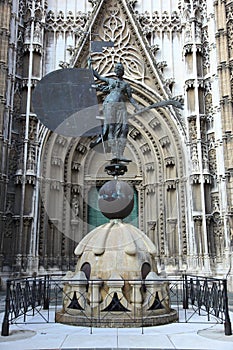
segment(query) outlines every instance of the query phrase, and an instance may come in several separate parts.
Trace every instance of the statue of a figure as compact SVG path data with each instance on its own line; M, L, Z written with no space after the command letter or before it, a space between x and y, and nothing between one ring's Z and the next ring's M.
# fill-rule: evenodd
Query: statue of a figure
M140 114L153 108L157 108L171 105L177 108L183 109L183 102L182 98L178 96L171 99L160 101L141 109L132 96L131 86L123 80L124 68L120 62L115 65L115 73L117 78L109 78L101 76L96 70L93 70L94 77L106 84L101 84L93 85L97 90L108 93L103 103L104 123L102 133L90 146L92 148L103 141L107 141L113 155L113 158L120 160L124 160L123 154L126 144L129 127L128 124L128 115L126 106L126 102L129 101L135 108L134 114L130 115L130 117Z
M72 219L77 219L79 216L79 203L77 195L74 195L72 202Z
M91 148L103 141L108 141L108 145L110 148L114 158L123 159L123 155L126 144L129 127L128 124L128 115L126 105L127 100L135 107L136 111L140 109L138 105L132 96L131 88L129 84L123 80L124 70L124 66L120 63L115 64L115 73L117 78L109 78L99 75L97 71L93 70L94 76L99 80L106 84L99 84L95 85L95 88L100 91L107 92L108 94L105 99L103 103L104 124L102 134L95 141L91 143Z

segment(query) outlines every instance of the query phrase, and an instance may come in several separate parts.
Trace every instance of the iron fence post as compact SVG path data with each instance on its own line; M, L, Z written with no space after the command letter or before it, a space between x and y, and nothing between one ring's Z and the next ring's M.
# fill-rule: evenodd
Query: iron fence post
M223 280L223 284L224 302L224 308L225 320L224 327L225 331L225 335L232 335L231 321L230 320L228 304L227 284L227 280L225 279Z
M187 275L185 274L182 275L183 279L183 309L188 309L188 286Z
M10 292L11 282L9 279L6 284L7 286L6 292L5 307L5 312L3 321L2 326L2 330L1 335L4 336L9 336L9 324L10 306Z
M44 310L48 310L49 308L49 287L50 287L49 285L50 281L49 276L45 276L44 279L44 304L43 306Z

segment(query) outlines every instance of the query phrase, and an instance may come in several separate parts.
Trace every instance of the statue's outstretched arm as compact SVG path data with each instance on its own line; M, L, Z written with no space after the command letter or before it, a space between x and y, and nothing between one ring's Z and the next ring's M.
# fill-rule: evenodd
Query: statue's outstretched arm
M176 98L172 98L174 99L160 101L149 106L141 109L136 112L132 115L131 116L137 115L149 110L153 108L157 108L165 106L171 105L177 108L182 109L183 109L183 101Z

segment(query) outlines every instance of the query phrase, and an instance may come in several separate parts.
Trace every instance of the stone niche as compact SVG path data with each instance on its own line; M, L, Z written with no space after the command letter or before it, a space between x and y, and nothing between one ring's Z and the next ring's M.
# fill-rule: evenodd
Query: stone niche
M124 223L120 219L115 219L94 229L79 243L75 250L78 259L75 272L68 271L64 278L63 293L63 308L56 315L56 322L71 324L78 326L117 327L136 327L166 324L177 320L177 312L170 307L169 283L158 275L155 259L157 254L154 244L142 231L130 224Z

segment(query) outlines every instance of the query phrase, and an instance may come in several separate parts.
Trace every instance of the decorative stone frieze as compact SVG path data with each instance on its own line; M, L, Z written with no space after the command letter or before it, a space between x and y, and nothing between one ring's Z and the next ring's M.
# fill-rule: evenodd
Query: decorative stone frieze
M134 128L129 132L129 136L135 141L138 140L141 136L141 134L139 130L135 128Z
M154 163L152 162L150 163L145 164L146 171L149 172L153 172L155 170Z
M47 13L46 18L46 22L45 27L47 31L66 32L71 31L69 32L74 32L78 30L79 29L84 29L86 24L89 17L89 14L79 11L75 14L74 15L72 11L70 11L66 14L62 11L60 11L56 13L51 10Z
M56 138L56 142L55 140L56 144L57 144L63 147L67 144L67 139L61 135L58 135Z
M192 174L190 177L192 183L195 184L200 184L201 182L201 175L199 174Z
M72 162L71 169L75 171L79 171L81 166L81 164L77 161L73 160Z
M50 182L50 186L51 190L54 190L59 191L61 188L61 182L57 180L52 180L51 178Z
M147 184L145 190L146 188L146 193L149 194L154 194L156 190L156 184Z
M185 81L186 88L194 88L195 84L195 79L189 79Z
M168 147L170 145L170 141L168 136L165 136L161 138L160 137L159 141L162 147L165 148L163 147Z
M140 147L141 150L144 155L151 152L151 149L148 143L144 144Z
M157 117L155 117L148 123L150 127L154 130L156 130L161 124Z
M71 188L71 192L75 194L80 194L81 192L81 186L78 184L72 184Z
M166 167L173 167L175 165L175 161L174 157L170 156L165 158L165 163Z
M168 179L170 180L166 180L166 187L167 191L174 190L176 189L176 180L174 179Z
M52 156L51 159L51 165L54 165L60 167L62 164L62 159L56 156Z
M86 153L87 148L86 147L86 146L80 143L79 143L76 148L77 152L78 152L83 155L85 153Z
M146 35L149 33L154 33L162 31L167 32L173 31L174 32L179 32L181 29L181 23L179 14L175 11L174 11L170 14L166 11L164 11L161 15L158 11L154 11L151 16L148 12L142 13L136 13L137 19L140 24L144 34Z

